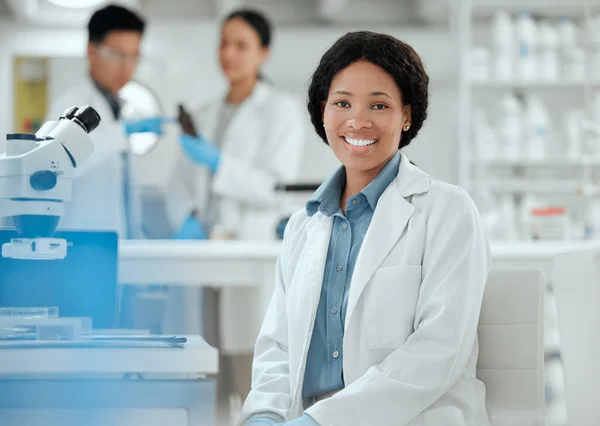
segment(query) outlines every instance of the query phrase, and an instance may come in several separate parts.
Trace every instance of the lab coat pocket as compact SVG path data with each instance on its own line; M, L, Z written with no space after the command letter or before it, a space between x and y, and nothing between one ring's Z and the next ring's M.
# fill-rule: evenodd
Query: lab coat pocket
M364 292L365 304L364 303L367 339L370 349L383 350L393 350L402 345L412 332L417 301L421 280L421 265L394 265L380 268L375 272Z

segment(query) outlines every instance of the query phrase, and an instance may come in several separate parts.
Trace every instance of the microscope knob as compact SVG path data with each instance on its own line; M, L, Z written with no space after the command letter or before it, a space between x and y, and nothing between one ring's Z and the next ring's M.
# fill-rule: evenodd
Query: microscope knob
M36 172L30 176L30 184L33 189L37 191L46 191L51 189L55 187L57 183L57 177L55 173L51 171L46 170Z
M73 121L80 125L88 134L97 128L101 121L101 118L97 112L90 105L84 106L78 109L73 118Z

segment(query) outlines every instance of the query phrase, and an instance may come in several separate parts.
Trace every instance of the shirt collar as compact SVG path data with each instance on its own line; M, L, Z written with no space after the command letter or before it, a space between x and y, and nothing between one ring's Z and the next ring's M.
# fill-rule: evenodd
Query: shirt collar
M313 216L318 211L327 216L331 216L339 209L341 196L346 180L345 168L342 166L320 186L306 204L306 211L308 216ZM381 195L389 185L397 176L401 158L399 150L388 162L371 183L364 188L361 192L365 197L374 212L378 200Z
M107 101L110 107L113 114L115 120L118 120L120 117L122 104L121 106L121 99L117 96L111 93L92 78L92 80L95 86Z
M375 210L378 200L385 190L392 182L396 177L398 173L401 158L399 150L397 151L375 178L361 191L367 200L373 211Z
M341 193L345 184L346 177L345 172L345 168L342 166L320 186L306 204L306 211L308 216L312 216L318 211L327 216L331 216L336 212L340 205Z

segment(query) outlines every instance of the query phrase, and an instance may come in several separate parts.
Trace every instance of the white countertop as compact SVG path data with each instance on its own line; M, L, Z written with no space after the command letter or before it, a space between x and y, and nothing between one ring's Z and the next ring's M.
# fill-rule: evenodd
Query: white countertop
M153 283L169 285L186 285L190 286L209 285L216 287L251 287L259 285L264 281L264 277L274 271L274 265L280 250L281 242L243 241L212 241L208 240L196 241L164 240L120 240L119 245L119 282L130 284L148 284Z
M44 374L87 375L91 374L128 373L151 373L165 375L196 374L215 374L218 370L218 351L210 346L199 336L186 336L189 341L181 347L165 348L152 348L148 347L132 348L27 348L16 348L0 347L0 376L5 375L13 376L17 375Z
M168 285L187 285L191 286L208 285L215 287L249 287L260 286L274 271L274 265L281 248L281 241L217 241L213 240L191 241L169 240L142 240L132 241L124 240L119 242L119 283L142 284L156 283ZM535 242L519 241L517 242L491 242L491 249L494 267L533 267L541 269L548 277L551 272L552 259L559 253L585 249L600 248L600 241L541 241Z
M164 259L195 258L199 257L217 259L228 259L259 260L269 261L278 256L281 245L281 241L257 241L225 240L198 240L194 241L170 240L119 240L119 257L124 260L133 259Z
M532 259L551 258L561 253L586 249L600 248L600 241L540 241L536 242L530 241L508 242L491 242L491 250L493 258L498 260L519 258L524 259Z
M121 260L140 259L165 259L198 258L242 260L265 261L271 261L278 256L281 246L281 241L218 241L212 240L190 241L168 240L122 240L119 244L119 255ZM514 242L491 242L492 255L496 258L529 258L552 257L561 252L592 248L600 248L600 241L518 241Z

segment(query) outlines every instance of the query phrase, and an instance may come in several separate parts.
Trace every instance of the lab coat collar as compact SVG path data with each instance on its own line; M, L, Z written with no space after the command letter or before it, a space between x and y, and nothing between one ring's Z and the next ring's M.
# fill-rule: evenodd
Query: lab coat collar
M306 204L306 211L308 216L312 216L318 211L328 216L335 214L340 207L341 196L345 185L346 179L345 168L342 166L320 186ZM394 180L397 175L399 164L401 160L400 153L398 151L388 162L375 178L364 189L360 191L364 196L374 212L378 201L384 191Z
M250 94L243 102L239 104L238 109L226 128L222 137L222 146L234 135L239 135L241 126L247 127L245 111L252 110L255 105L260 105L264 100L268 98L272 90L268 83L258 81ZM221 112L221 108L210 108L210 110L203 114L204 120L204 135L210 138L214 138L216 133L217 124L219 120ZM219 98L214 99L207 105L226 105L227 92Z
M270 91L271 87L268 83L261 81L257 81L249 96L240 103L239 106L242 107L249 104L262 101L269 96ZM216 104L220 103L225 104L227 103L227 91L217 99L213 99L214 102L210 102Z
M105 100L109 106L115 120L117 120L120 118L122 109L123 101L119 96L111 93L105 88L100 84L90 75L89 77L94 87L98 90Z
M425 193L429 191L430 187L430 176L411 162L405 153L401 153L401 159L398 174L394 182L397 189L402 197L407 198L413 195Z

